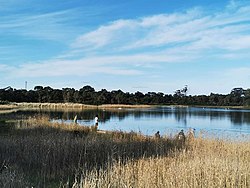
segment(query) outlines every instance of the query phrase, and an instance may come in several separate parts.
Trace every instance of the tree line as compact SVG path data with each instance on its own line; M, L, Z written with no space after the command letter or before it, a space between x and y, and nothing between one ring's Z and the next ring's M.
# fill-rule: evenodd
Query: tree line
M1 103L12 102L24 102L57 103L64 103L68 102L73 103L79 103L95 105L108 104L130 104L134 105L138 104L161 105L195 105L218 106L250 106L250 89L236 88L232 89L229 94L216 94L212 93L209 95L197 95L193 96L184 94L181 92L176 92L172 95L173 94L165 94L161 92L153 92L143 93L138 91L134 93L124 92L122 90L118 90L108 91L104 89L97 91L91 86L88 85L83 87L78 90L71 88L54 89L50 87L37 86L32 90L18 89L14 89L10 87L0 89L0 99Z

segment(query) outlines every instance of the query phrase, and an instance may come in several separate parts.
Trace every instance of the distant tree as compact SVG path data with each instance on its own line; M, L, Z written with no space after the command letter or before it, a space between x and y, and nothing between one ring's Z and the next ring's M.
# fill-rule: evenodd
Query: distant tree
M234 88L232 89L230 94L234 96L241 97L245 96L244 95L244 91L246 91L242 88Z
M211 93L209 99L209 105L217 105L219 101L218 94Z
M35 85L34 90L37 94L38 96L37 102L42 102L43 88L42 86L36 86Z
M79 90L79 95L80 101L81 103L90 104L94 104L95 102L95 89L93 87L89 86L85 86Z
M42 102L53 102L51 101L53 90L53 88L49 87L49 86L45 87L44 87L42 91Z
M187 85L185 85L185 86L181 91L184 95L185 96L186 96L188 89Z
M250 106L250 89L248 89L244 91L244 105L249 106Z
M77 103L81 103L82 102L80 96L79 92L77 89L74 93L73 98L74 98L74 102Z
M95 92L95 89L92 87L88 85L83 87L80 89L80 92Z
M96 104L98 105L101 104L107 104L111 103L111 97L110 92L109 92L105 89L100 90L102 91L97 92Z
M139 104L144 103L144 94L138 91L134 94L134 102L135 104Z
M37 92L33 90L29 90L27 93L27 101L25 102L38 102L38 93Z
M184 96L181 91L181 89L180 91L179 89L175 91L174 96L175 100L180 98L180 97Z
M116 91L112 91L111 94L112 95L111 102L113 104L126 104L126 99L125 94L122 90L118 90Z
M187 85L185 85L185 87L181 89L176 90L174 95L181 97L186 96L188 89Z
M53 102L57 103L62 102L64 102L63 98L63 94L62 90L57 89L53 89L55 90L52 90L50 95L51 95L50 101Z
M66 102L75 102L74 93L75 93L75 89L73 88L64 88L62 89L63 101Z
M245 90L242 88L233 88L229 94L225 95L212 93L208 96L204 95L192 96L186 96L188 89L186 85L183 89L179 89L175 91L174 95L167 95L161 92L149 92L145 94L140 92L132 93L126 92L126 93L121 90L113 91L108 91L105 89L96 92L94 88L88 85L83 87L79 91L72 88L54 89L48 86L47 87L39 86L35 86L34 89L29 91L21 89L15 89L8 87L0 89L0 102L56 102L73 102L78 103L93 104L97 105L102 104L174 104L197 105L215 105L219 106L224 105L230 105L234 106L245 105L250 105L250 89Z
M41 86L35 86L34 89L36 91L43 90L43 87Z

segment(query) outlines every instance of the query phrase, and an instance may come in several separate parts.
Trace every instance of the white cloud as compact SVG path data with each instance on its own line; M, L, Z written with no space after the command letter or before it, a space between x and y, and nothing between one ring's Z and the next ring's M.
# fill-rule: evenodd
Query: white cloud
M204 10L197 8L192 9L186 12L180 13L154 15L149 17L127 20L118 20L102 26L95 30L78 37L72 45L75 51L79 50L80 52L89 51L93 51L97 55L99 51L103 53L105 51L116 53L126 52L133 53L134 50L144 50L144 52L149 52L153 49L159 47L164 50L173 50L173 49L190 51L191 50L198 50L202 52L207 49L214 49L235 50L250 49L250 46L243 41L249 41L250 31L249 23L250 21L250 6L233 6L231 5L221 12L209 13ZM233 1L231 4L235 4Z
M128 37L134 35L130 33L135 29L135 26L136 22L132 20L118 20L113 22L108 25L100 26L98 29L83 35L77 38L75 42L72 46L74 48L81 48L88 49L92 50L98 48L103 47L107 45L112 41L112 43L119 42L120 44L123 40L124 43L125 41ZM125 33L124 31L131 31Z
M61 11L45 13L35 14L29 13L31 14L14 14L5 16L1 16L0 21L0 35L14 36L25 37L40 39L53 40L63 42L70 37L70 33L74 33L72 27L69 26L65 27L66 23L70 21L71 16L68 16L72 14L77 10L73 9L68 9L70 10L65 10ZM67 33L67 35L64 34Z
M69 75L76 76L89 75L95 73L99 73L117 75L136 75L141 74L141 71L136 70L132 68L126 68L126 66L113 65L119 62L126 62L126 60L119 57L106 57L100 58L94 58L75 60L55 60L47 61L40 63L30 63L21 65L17 67L6 66L2 65L0 68L2 68L9 71L9 76L16 77L43 77L47 76L51 77L56 76L64 76Z
M185 15L181 15L175 14L177 15L160 15L132 20L119 20L109 23L111 24L101 26L96 30L85 34L77 38L75 42L72 46L76 48L82 48L85 50L91 49L90 50L96 49L107 46L112 45L119 46L117 47L122 48L126 45L129 46L134 45L134 47L141 47L153 44L159 44L163 43L168 42L169 39L164 40L161 35L165 34L165 31L169 30L171 25L175 25L186 21L191 18ZM172 38L170 36L166 38ZM150 41L156 41L153 43Z
M34 63L34 62L21 65L17 67L13 67L7 66L10 70L8 75L15 77L32 77L55 76L75 75L79 76L84 75L89 75L95 73L99 73L115 75L136 75L143 74L143 71L140 70L140 67L151 69L158 66L151 64L160 63L182 62L185 60L191 60L185 56L172 56L168 54L160 53L156 53L150 54L125 55L104 56L83 58L75 60L64 60L56 59L48 61Z
M13 68L9 66L4 64L0 64L0 72L5 73L8 71L9 71Z
M32 77L75 76L98 74L125 75L151 75L151 70L158 69L164 66L164 63L183 63L202 60L209 58L211 54L222 62L226 59L233 57L236 59L240 56L249 59L250 41L250 6L242 6L232 1L231 5L220 11L211 13L201 8L194 8L184 12L169 14L161 14L141 18L126 20L117 20L101 26L76 38L74 43L71 44L71 49L68 53L62 54L56 58L46 61L26 64L16 67L12 67L0 66L0 69L9 69L9 74L13 77ZM249 67L245 67L237 70L227 71L227 75L216 72L214 78L222 80L219 82L213 79L207 83L211 85L217 84L217 88L224 87L223 84L229 82L232 77L242 79L236 83L249 81ZM56 17L62 15L59 13L54 15L41 15L36 18L44 20L51 17ZM15 21L9 25L2 25L2 27L22 27L22 25L14 25L20 21ZM28 25L35 21L35 17L26 19ZM204 81L197 80L198 85L202 85ZM231 88L232 83L226 85ZM203 90L208 86L203 86ZM206 89L211 91L211 87ZM174 83L178 83L175 79Z
M0 71L4 71L6 69L6 65L4 65L0 64Z

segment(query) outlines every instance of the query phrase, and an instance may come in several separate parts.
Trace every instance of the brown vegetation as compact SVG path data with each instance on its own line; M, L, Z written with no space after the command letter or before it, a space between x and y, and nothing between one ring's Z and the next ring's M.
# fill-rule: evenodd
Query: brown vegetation
M146 188L157 187L167 188L176 187L211 187L215 188L224 187L240 187L245 188L250 187L250 142L234 143L225 141L213 140L207 140L199 138L201 139L196 139L189 143L188 148L181 151L176 152L169 156L162 156L139 159L140 160L131 160L125 165L119 162L114 165L111 165L108 169L94 170L90 172L79 180L75 182L75 187L118 187L122 188L129 187L142 187Z
M58 187L60 183L71 182L74 175L82 172L86 173L95 169L104 169L114 162L119 160L124 163L131 159L139 159L144 157L161 156L168 155L172 150L181 149L182 145L179 145L173 140L166 139L158 140L134 133L114 132L108 132L105 134L100 134L96 132L95 127L90 127L80 126L73 124L50 123L46 117L40 117L23 122L20 121L16 127L12 129L6 129L6 131L0 134L0 165L5 164L9 167L3 171L13 174L13 171L24 175L26 181L30 184L36 187L48 186L55 183ZM4 180L1 185L3 185Z
M223 140L195 138L189 139L184 143L172 138L162 138L158 139L134 133L114 132L108 132L101 134L93 127L79 126L75 124L51 123L47 117L39 117L23 122L15 123L12 129L8 129L4 132L0 132L0 187L7 187L110 187L250 187L250 141L241 142L223 141Z
M153 106L151 105L136 105L118 104L111 104L95 105L91 105L76 103L28 103L24 102L22 103L14 103L6 105L0 105L0 110L13 109L21 108L22 109L56 109L60 110L67 109L77 110L92 109L112 109L131 108L148 108Z
M0 111L3 110L8 110L12 109L17 108L17 105L15 104L0 104Z

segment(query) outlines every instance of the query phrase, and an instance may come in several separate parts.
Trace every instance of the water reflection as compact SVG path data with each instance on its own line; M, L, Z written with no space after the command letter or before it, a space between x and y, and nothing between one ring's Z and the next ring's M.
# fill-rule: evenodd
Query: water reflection
M71 122L77 114L79 124L92 125L95 116L98 115L100 123L107 129L123 129L128 126L131 130L135 129L143 130L144 133L152 132L158 129L162 129L165 127L178 129L183 128L195 127L197 129L204 129L229 130L237 132L238 131L245 132L250 134L250 110L240 109L207 108L187 107L175 107L163 106L154 108L138 109L104 110L92 109L80 111L72 111L68 110L64 111L46 110L21 110L8 113L4 113L0 114L0 120L20 119L24 119L35 116L43 116L45 115L50 117L50 119Z

